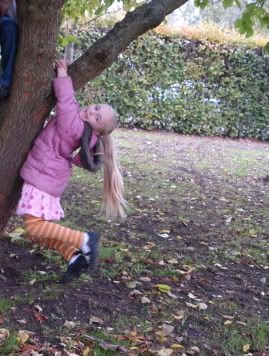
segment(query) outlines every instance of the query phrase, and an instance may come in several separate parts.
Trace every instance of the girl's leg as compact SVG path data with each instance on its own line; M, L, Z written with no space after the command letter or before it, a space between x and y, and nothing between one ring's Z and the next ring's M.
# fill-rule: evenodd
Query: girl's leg
M84 233L44 220L40 218L29 215L24 215L24 223L28 238L32 241L49 248L57 251L63 256L65 260L69 261L73 255L77 253L81 247L84 241Z

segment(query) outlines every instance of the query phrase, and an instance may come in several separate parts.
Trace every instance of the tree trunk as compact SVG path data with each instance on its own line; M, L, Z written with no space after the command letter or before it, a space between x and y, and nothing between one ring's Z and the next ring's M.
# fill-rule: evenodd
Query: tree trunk
M53 76L53 63L55 55L57 36L59 30L60 20L60 12L63 1L59 0L43 1L45 0L26 0L22 1L18 1L18 10L20 41L15 69L15 74L11 92L7 102L1 102L0 122L1 126L0 135L0 231L5 226L12 210L16 204L19 191L21 185L19 179L19 169L26 156L29 149L35 137L40 130L47 112L42 112L42 102L51 94L51 83Z
M21 185L19 177L19 171L34 140L41 129L46 118L55 103L52 91L53 63L55 57L56 43L60 22L60 10L65 0L25 0L18 2L18 10L20 29L20 43L16 62L15 75L10 95L7 102L1 103L0 116L0 232L4 228L17 202ZM111 65L120 53L134 40L141 35L160 24L166 16L185 3L188 0L152 0L151 2L140 7L130 13L110 31L90 48L76 61L68 68L76 90L82 87L90 80L94 78Z

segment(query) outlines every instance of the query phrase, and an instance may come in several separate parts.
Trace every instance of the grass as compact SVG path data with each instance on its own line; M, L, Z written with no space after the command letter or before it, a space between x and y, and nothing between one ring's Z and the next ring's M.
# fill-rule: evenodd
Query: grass
M4 298L0 298L0 314L4 314L8 313L11 308L14 304L14 302L9 299Z
M269 149L263 144L224 139L201 138L155 132L118 130L116 134L123 157L122 165L127 198L131 207L127 220L108 222L98 214L101 202L99 198L102 186L101 177L84 173L76 170L62 203L66 209L66 219L60 223L85 231L91 228L102 231L99 269L95 275L85 275L69 286L60 286L54 282L60 278L58 270L67 266L60 257L51 251L41 250L45 259L39 268L50 265L45 276L35 271L25 271L22 275L23 284L30 285L26 295L16 295L9 305L5 300L2 307L8 313L13 304L33 304L33 295L37 295L46 315L46 308L62 298L62 290L67 302L70 292L77 293L76 306L86 314L100 316L104 322L95 329L91 327L87 334L114 344L121 344L116 335L128 337L128 330L141 335L158 350L179 342L176 338L183 336L182 344L188 349L195 344L201 349L201 355L210 355L211 350L203 352L204 345L217 346L217 353L241 355L243 346L249 343L252 348L266 352L268 341L267 306L266 296L258 293L266 288L261 279L266 276L268 245L269 210L266 205L269 197L267 186L253 178L253 174L264 172L269 155ZM72 342L66 346L70 352L77 352L75 343L89 326L87 318L79 322L79 316L67 308L56 318L60 325L74 317L78 323L75 330L57 329L52 320L41 325L43 338L59 336L69 336ZM166 344L160 345L154 335L161 325L167 322L176 327ZM93 341L87 343L95 355L117 355L118 351L101 349L99 340ZM186 302L198 303L189 297L190 292L208 305L206 311L186 306ZM156 284L165 284L171 286L171 291L177 298L157 291ZM231 326L224 326L223 313L235 317ZM174 315L182 309L185 317L177 321ZM151 303L145 306L141 302L141 296L148 297ZM248 154L249 145L254 145L254 155ZM249 299L245 300L242 295L248 287ZM180 270L189 271L191 267L195 269L186 276ZM136 288L143 294L129 295ZM237 320L246 321L247 326L236 324ZM165 231L169 234L167 238L157 236ZM217 263L225 266L226 270L213 266ZM140 276L149 277L151 281L139 280ZM170 259L177 259L177 264L168 263ZM256 157L261 155L264 168ZM133 289L130 282L139 281ZM131 334L129 346L135 343ZM151 159L153 153L158 157L156 161ZM144 146L147 140L151 141L152 145ZM244 284L240 286L240 273ZM9 313L10 318L15 318L14 313ZM36 279L34 286L28 283ZM254 312L259 320L253 320ZM164 265L157 264L163 259ZM110 332L107 327L114 328Z
M257 350L262 351L265 347L269 345L269 324L264 322L260 322L256 320L250 319L248 322L247 332L246 330L240 330L232 328L223 327L222 332L223 337L222 350L227 353L233 352L233 355L236 351L239 354L243 354L243 346L249 344L252 350Z
M42 292L42 298L46 300L54 300L58 299L58 297L62 294L62 290L58 287L54 285L49 285L51 286L46 286L44 290Z
M42 282L43 283L53 283L58 282L59 277L56 273L50 272L45 272L45 274L43 274L37 271L27 270L28 271L24 271L21 275L21 278L24 283L30 283L31 281L35 281L34 283Z
M15 333L12 333L9 337L3 344L2 346L0 343L0 355L8 355L8 356L12 355L18 350L19 344L17 337Z
M120 247L121 246L118 245L114 246L107 246L101 247L100 252L100 256L101 260L105 260L104 261L102 268L100 272L103 277L111 279L115 278L119 274L123 267L124 253L123 251L120 251ZM111 263L107 264L106 260Z
M254 345L258 345L256 346L261 350L263 350L264 347L269 345L269 323L261 322L260 322L253 326L252 327L252 333L253 341Z
M225 330L223 333L223 339L222 350L227 353L231 352L235 353L236 351L238 354L243 353L243 346L251 343L251 339L246 337L241 334L243 333L235 329L232 330Z
M87 334L92 337L97 341L91 341L94 343L93 350L93 355L96 356L104 356L117 355L119 352L116 350L105 350L101 347L98 345L104 342L109 343L112 345L119 345L127 347L131 344L126 340L120 340L113 336L108 334L101 330L94 330L96 331L91 331ZM86 337L88 336L82 336L81 340L86 344L89 342L89 338Z
M31 293L20 295L15 295L14 298L14 302L16 305L25 304L25 303L29 305L32 305L34 302L34 298Z

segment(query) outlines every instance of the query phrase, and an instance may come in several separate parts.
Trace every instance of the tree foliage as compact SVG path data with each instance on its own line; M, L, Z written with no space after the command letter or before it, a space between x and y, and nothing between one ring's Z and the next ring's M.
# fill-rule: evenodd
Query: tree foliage
M248 37L253 35L256 26L258 25L263 28L269 28L269 19L268 2L264 0L247 1L241 0L222 0L223 7L227 9L227 8L232 7L236 7L242 10L241 17L236 21L235 25L238 30L241 34L245 34ZM195 0L195 5L202 9L210 5L209 0Z
M136 0L100 0L102 1L96 0L68 0L63 8L63 12L64 18L69 18L76 20L84 16L87 11L89 16L97 16L103 14L114 3L118 3L122 2L123 6L123 9L127 11L137 6L139 2Z

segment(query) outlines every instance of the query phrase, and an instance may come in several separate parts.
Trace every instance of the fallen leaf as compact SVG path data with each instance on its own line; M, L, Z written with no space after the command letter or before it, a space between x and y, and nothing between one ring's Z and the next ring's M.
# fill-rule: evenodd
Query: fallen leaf
M227 325L225 326L230 325L232 324L232 321L228 320L227 319L224 323L224 325Z
M10 334L8 329L0 328L0 344L9 338Z
M161 291L163 293L167 293L171 291L171 287L167 285L163 284L158 284L154 286L160 290L158 291Z
M151 280L151 278L147 277L141 277L138 279L144 282L150 282Z
M198 347L194 346L190 348L190 350L197 354L200 353L200 349Z
M158 313L159 311L158 306L157 308L156 304L151 304L150 307L151 312L154 313Z
M168 293L167 291L167 295L174 299L177 299L178 297L176 295L169 291Z
M244 326L247 326L247 324L241 321L236 321L236 324Z
M207 305L204 303L198 303L198 309L201 310L206 310L207 309Z
M250 349L250 344L246 344L242 346L244 347L242 348L244 353L248 352Z
M140 301L141 301L142 304L149 304L150 302L150 300L146 297L143 296Z
M22 239L22 236L24 233L25 232L24 229L20 228L18 228L13 231L14 232L9 233L9 235L11 238L11 242L18 241L16 240Z
M165 262L162 260L157 263L162 266L165 265Z
M178 350L184 347L185 346L183 346L180 344L173 344L169 347L174 350Z
M26 343L30 336L29 333L23 330L19 330L18 332L18 336L17 339L20 345L22 345Z
M1 314L0 317L0 325L4 323L4 318Z
M101 318L93 316L91 316L89 322L90 320L90 324L98 324L102 325L104 322Z
M156 246L156 244L152 242L147 242L145 246L144 245L143 249L148 249L149 250Z
M230 223L233 218L231 215L230 217L228 217L225 221L227 225L230 224Z
M171 264L178 264L178 260L177 260L173 258L173 259L168 260L168 263Z
M168 233L169 235L170 231L169 229L164 229L159 232L163 234L164 233Z
M173 350L171 349L161 349L160 352L159 350L157 355L162 356L169 356L173 354Z
M235 318L232 316L226 315L222 315L225 319L232 320Z
M134 296L138 295L142 295L143 293L139 290L133 289L135 290L131 291L128 295L128 298L133 299L134 299Z
M257 233L255 229L250 229L249 232L250 236L253 237L257 237Z
M167 239L169 236L169 234L165 233L163 234L158 234L157 236L161 237L165 239Z
M16 321L20 324L26 324L27 323L26 319L21 319Z
M74 328L75 327L77 323L76 323L73 321L68 321L66 320L64 324L64 326L70 329Z
M37 304L35 305L34 306L34 307L37 311L42 312L43 311L42 307Z
M184 318L185 312L184 310L180 310L175 313L177 314L173 314L173 317L177 320L182 320Z
M261 281L264 285L266 282L266 278L264 277L260 279L260 283Z
M165 323L165 324L162 325L162 329L161 329L164 336L168 336L172 334L174 330L174 327L171 325Z
M223 270L227 270L228 268L221 265L222 264L216 263L215 262L214 266L219 268Z
M174 238L177 240L182 240L182 237L179 235L178 235Z
M87 348L83 350L82 356L89 356L91 354L92 350L91 348L87 347L85 347Z
M202 300L196 297L196 296L191 293L189 293L188 296L190 299L193 299L197 301L201 301Z
M127 282L126 285L127 287L132 289L135 288L138 282L136 281L129 281L131 282Z
M196 308L198 308L198 305L186 302L185 303L187 306L195 309Z
M34 311L34 315L36 319L37 320L41 323L42 323L48 320L48 317L41 313L42 312Z

